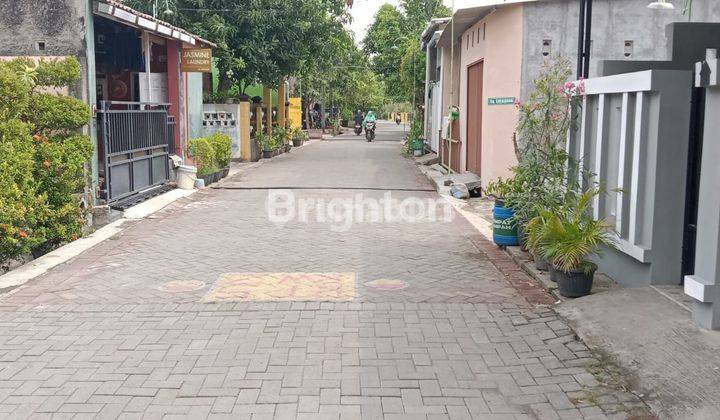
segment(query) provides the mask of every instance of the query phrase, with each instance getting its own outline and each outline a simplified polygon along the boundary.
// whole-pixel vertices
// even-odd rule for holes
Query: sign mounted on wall
[[[212,50],[210,49],[191,48],[191,49],[182,49],[181,66],[181,71],[186,72],[199,72],[210,73],[212,70]]]
[[[514,105],[516,101],[516,97],[491,97],[493,98],[488,98],[488,105]]]

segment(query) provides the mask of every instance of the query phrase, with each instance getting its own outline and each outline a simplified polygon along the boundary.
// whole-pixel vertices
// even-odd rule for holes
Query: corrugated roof
[[[138,11],[124,4],[118,0],[102,0],[94,2],[94,12],[102,16],[106,16],[145,30],[158,34],[160,36],[180,40],[192,45],[199,43],[212,47],[218,47],[215,43],[211,42],[174,25]]]

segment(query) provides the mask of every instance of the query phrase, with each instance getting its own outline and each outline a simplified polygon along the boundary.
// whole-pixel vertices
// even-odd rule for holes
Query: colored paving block
[[[213,288],[204,298],[203,302],[270,301],[349,301],[356,298],[356,273],[227,273],[220,276],[219,280]]]

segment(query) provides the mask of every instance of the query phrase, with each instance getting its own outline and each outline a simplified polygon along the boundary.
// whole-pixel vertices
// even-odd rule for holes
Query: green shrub
[[[35,163],[35,153],[31,131],[32,126],[16,120],[0,123],[0,264],[10,259],[29,252],[33,248],[45,242],[43,220],[49,212],[43,196],[39,196],[37,192],[37,185],[33,175]]]
[[[89,123],[92,115],[90,110],[85,103],[75,98],[45,93],[34,93],[29,102],[26,119],[34,123],[38,131],[51,130],[51,131],[62,130],[73,130],[84,126]]]
[[[194,139],[189,142],[189,150],[195,161],[198,168],[198,176],[202,177],[216,172],[220,169],[218,165],[215,150],[208,138],[203,137]]]
[[[227,167],[230,163],[232,159],[232,139],[227,135],[219,133],[214,133],[208,138],[215,152],[215,156],[218,166],[222,168]]]
[[[301,129],[297,128],[296,128],[292,130],[291,131],[291,135],[292,139],[297,140],[306,141],[310,138],[307,132]]]
[[[5,120],[18,117],[26,112],[27,106],[30,99],[30,91],[31,87],[28,83],[24,82],[20,76],[21,74],[6,64],[0,66],[0,119]]]
[[[38,62],[37,64],[25,58],[0,63],[0,194],[0,263],[28,252],[41,253],[80,236],[85,225],[84,214],[79,197],[87,183],[86,165],[92,155],[93,147],[89,138],[78,131],[90,121],[91,109],[81,101],[68,96],[50,92],[49,88],[69,87],[78,82],[80,75],[80,66],[75,58]]]
[[[93,147],[91,141],[87,136],[79,135],[58,135],[50,138],[41,138],[36,143],[36,178],[39,183],[38,192],[46,196],[48,204],[54,209],[45,220],[48,227],[46,235],[46,242],[42,247],[48,251],[56,245],[73,240],[79,236],[85,223],[83,216],[84,212],[80,204],[78,195],[86,184],[85,164],[92,155]]]
[[[275,149],[279,148],[290,142],[291,138],[291,134],[290,130],[278,127],[274,127],[272,135],[273,139],[273,144],[275,145]]]
[[[274,138],[264,133],[259,133],[256,138],[257,141],[260,145],[264,151],[271,151],[275,149],[274,140]]]
[[[73,86],[81,77],[81,67],[79,62],[73,58],[56,59],[44,60],[38,63],[28,58],[18,58],[7,63],[10,69],[17,73],[27,73],[32,74],[33,84],[44,87],[62,88]]]

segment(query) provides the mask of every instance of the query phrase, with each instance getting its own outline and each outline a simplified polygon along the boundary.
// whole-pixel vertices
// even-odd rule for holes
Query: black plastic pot
[[[597,270],[597,265],[590,263],[592,267],[588,270],[577,269],[566,272],[553,267],[551,269],[551,277],[555,276],[558,286],[559,293],[563,296],[573,298],[585,296],[590,294],[592,288],[595,271]]]
[[[551,265],[549,261],[545,258],[541,256],[535,255],[533,255],[536,270],[543,271],[543,272],[552,270],[551,269]]]
[[[524,231],[524,223],[518,221],[517,228],[518,237],[519,245],[522,251],[526,252],[528,251],[527,244],[527,237]]]
[[[230,168],[228,166],[222,168],[221,173],[222,178],[224,178],[228,176]]]
[[[262,155],[262,157],[266,159],[271,158],[274,156],[274,151],[272,150],[263,150]]]
[[[293,138],[292,142],[294,147],[300,147],[302,144],[302,140],[300,139]]]
[[[217,182],[221,180],[222,178],[222,171],[218,171],[214,173],[213,174],[213,182]]]
[[[213,174],[209,174],[202,176],[203,181],[204,179],[205,186],[208,186],[212,184],[214,180],[214,178]]]

